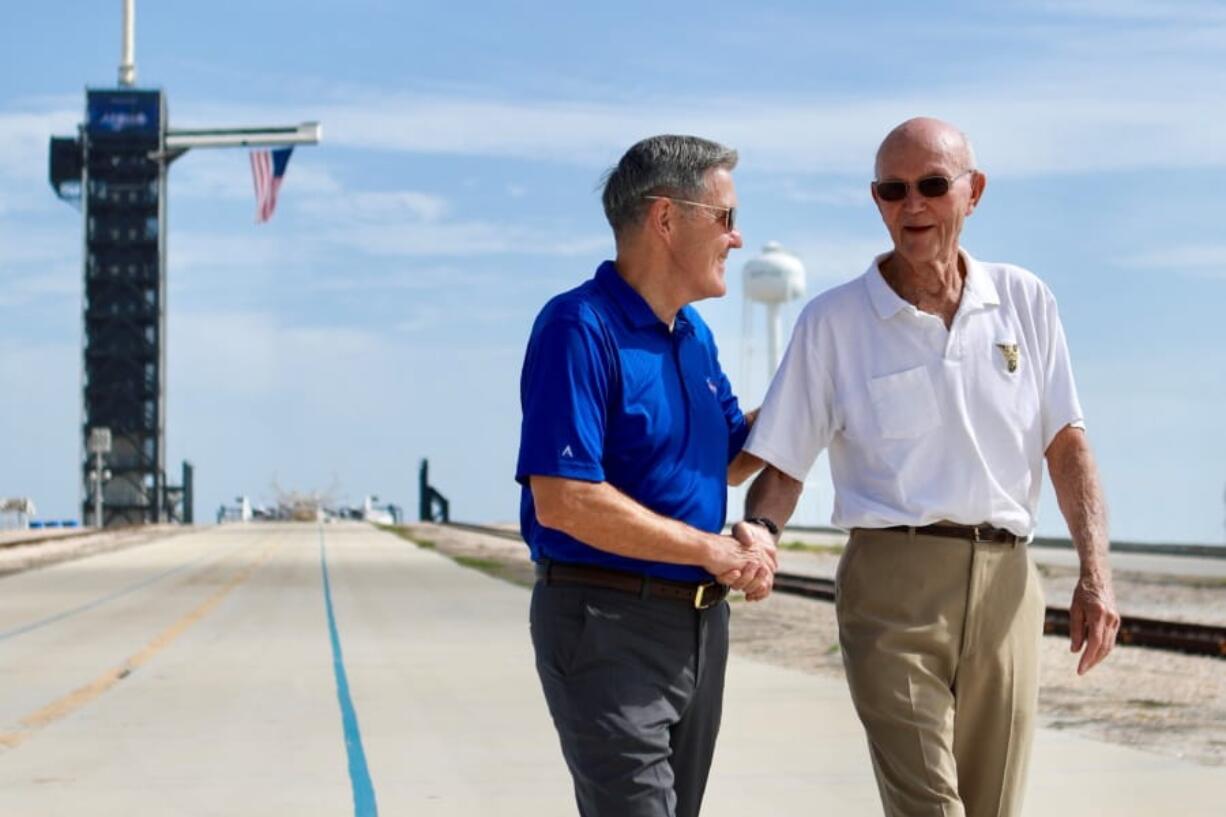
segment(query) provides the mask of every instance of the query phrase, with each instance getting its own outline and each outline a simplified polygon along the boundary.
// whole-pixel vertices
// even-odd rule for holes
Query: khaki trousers
[[[1043,629],[1044,603],[1036,571],[1025,547],[920,535],[911,532],[856,529],[840,562],[836,579],[836,606],[843,657],[853,701],[866,733],[885,814],[889,817],[1015,817],[1020,814],[1037,704],[1039,647]]]

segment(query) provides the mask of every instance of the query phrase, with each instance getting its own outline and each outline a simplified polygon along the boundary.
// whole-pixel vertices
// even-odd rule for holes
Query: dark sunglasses
[[[736,207],[725,207],[667,196],[648,195],[644,195],[643,198],[649,200],[658,200],[663,199],[675,202],[722,212],[722,220],[726,231],[730,232],[735,229],[736,221]]]
[[[925,198],[938,198],[947,194],[954,182],[963,177],[976,171],[969,169],[951,178],[938,175],[926,177],[914,182],[916,190]],[[875,181],[872,186],[881,200],[889,202],[898,202],[906,198],[911,183],[897,180]]]

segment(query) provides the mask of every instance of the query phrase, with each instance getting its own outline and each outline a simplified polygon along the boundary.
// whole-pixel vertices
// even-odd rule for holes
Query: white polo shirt
[[[804,309],[744,448],[802,482],[819,453],[828,445],[835,495],[833,523],[841,528],[928,524],[943,520],[969,525],[988,523],[1027,538],[1034,530],[1046,447],[1065,425],[1084,427],[1065,338],[1053,294],[1035,275],[1017,266],[979,262],[960,249],[967,271],[961,302],[949,331],[938,316],[922,312],[894,293],[877,267],[888,254],[878,256],[863,276],[815,297]]]

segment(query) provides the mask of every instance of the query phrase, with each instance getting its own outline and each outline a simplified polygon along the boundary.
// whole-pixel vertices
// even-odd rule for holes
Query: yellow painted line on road
[[[137,669],[146,664],[193,625],[207,615],[221,603],[227,595],[248,579],[271,555],[284,539],[267,546],[257,558],[201,604],[156,636],[141,650],[87,684],[21,719],[18,728],[7,732],[0,732],[0,746],[11,750],[22,744],[38,731],[76,711],[100,696]]]

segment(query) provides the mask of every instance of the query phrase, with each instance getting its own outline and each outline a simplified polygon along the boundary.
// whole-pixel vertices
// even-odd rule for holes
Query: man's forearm
[[[735,487],[740,485],[760,470],[764,464],[762,460],[745,451],[740,451],[729,465],[727,480],[729,485]]]
[[[1092,452],[1085,434],[1081,429],[1067,427],[1058,433],[1047,452],[1048,467],[1059,505],[1080,558],[1082,577],[1099,580],[1109,575],[1108,553],[1109,542],[1106,506]]]
[[[718,547],[720,538],[654,512],[607,483],[592,483],[560,478],[535,476],[530,479],[539,521],[545,526],[559,530],[597,549],[627,557],[679,564],[706,565],[711,561],[713,548]]]
[[[803,483],[768,465],[751,485],[746,498],[745,517],[765,517],[774,522],[781,530],[793,513],[803,488]]]

